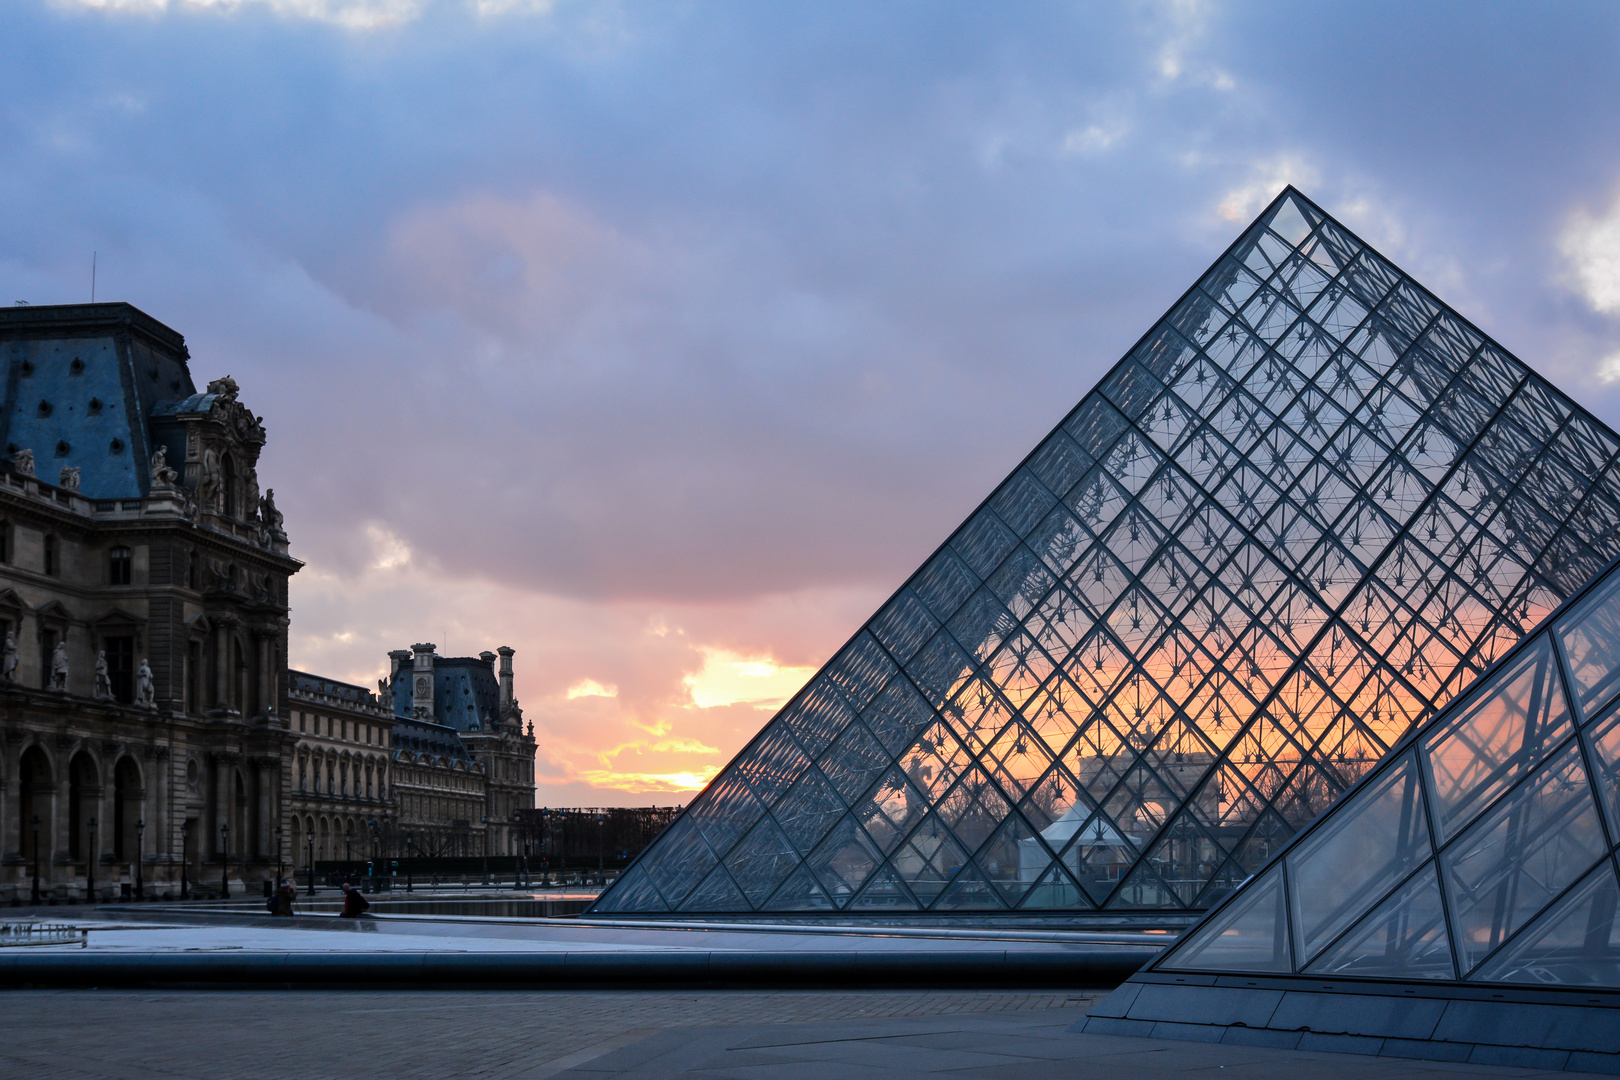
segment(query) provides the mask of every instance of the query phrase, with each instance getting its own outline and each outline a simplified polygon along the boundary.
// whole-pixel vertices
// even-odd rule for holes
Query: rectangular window
[[[0,522],[0,563],[10,563],[12,559],[11,529],[9,523]]]
[[[131,584],[132,578],[132,556],[131,549],[125,546],[116,546],[109,551],[109,584],[114,586]]]
[[[128,705],[133,702],[135,660],[134,655],[134,639],[130,636],[110,636],[102,639],[114,700]]]
[[[302,713],[298,714],[299,729],[300,733],[306,733],[306,716]]]
[[[43,572],[48,576],[55,576],[60,573],[59,544],[57,536],[47,534],[44,538],[43,551],[44,555]]]

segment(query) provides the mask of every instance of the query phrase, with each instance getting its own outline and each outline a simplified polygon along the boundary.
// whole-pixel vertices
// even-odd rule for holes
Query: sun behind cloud
[[[725,649],[699,646],[704,658],[702,669],[684,678],[694,703],[700,708],[711,708],[743,703],[762,710],[777,709],[815,674],[815,667],[780,665],[770,656],[749,656]]]

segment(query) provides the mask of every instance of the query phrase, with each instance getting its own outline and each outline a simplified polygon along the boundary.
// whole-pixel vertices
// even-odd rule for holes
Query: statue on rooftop
[[[30,449],[22,449],[15,452],[12,459],[14,471],[21,475],[32,477],[36,475],[34,452]]]
[[[81,467],[63,466],[60,471],[58,486],[70,492],[79,492],[81,484]]]

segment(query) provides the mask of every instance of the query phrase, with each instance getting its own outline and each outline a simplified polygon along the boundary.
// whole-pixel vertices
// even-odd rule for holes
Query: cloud
[[[520,696],[541,740],[542,802],[590,805],[691,789],[752,737],[771,709],[880,605],[1286,182],[1296,182],[1555,379],[1562,371],[1601,417],[1620,417],[1620,388],[1588,377],[1615,351],[1605,211],[1572,220],[1566,212],[1620,177],[1620,147],[1591,137],[1620,120],[1620,73],[1610,52],[1620,13],[1573,7],[1459,21],[1446,5],[1405,5],[1369,19],[1360,9],[1176,3],[1021,6],[554,4],[467,0],[269,0],[104,4],[20,0],[0,5],[10,96],[0,116],[0,301],[77,302],[87,294],[89,252],[99,252],[100,296],[128,299],[185,334],[199,380],[232,373],[269,430],[260,483],[274,487],[303,571],[292,580],[292,658],[299,667],[372,686],[392,649],[431,639],[450,655],[514,645]]]
[[[396,25],[416,19],[425,7],[425,0],[57,0],[61,4],[109,12],[155,16],[174,11],[207,11],[231,13],[260,6],[279,16],[331,23],[350,29],[367,30]],[[501,7],[511,7],[515,4],[496,4]]]
[[[1617,195],[1606,210],[1596,214],[1582,207],[1572,214],[1560,238],[1559,247],[1567,262],[1578,290],[1594,311],[1607,315],[1620,314],[1620,195]]]
[[[1222,196],[1217,211],[1222,220],[1236,224],[1245,224],[1252,219],[1289,183],[1307,193],[1318,186],[1319,175],[1316,169],[1297,154],[1286,153],[1271,157],[1250,167],[1248,179],[1238,186],[1230,189]]]
[[[565,697],[571,701],[576,699],[590,697],[613,698],[618,697],[618,686],[609,684],[605,685],[593,679],[585,678],[568,687]]]
[[[758,709],[775,710],[800,689],[817,670],[808,666],[784,666],[768,655],[750,656],[719,648],[699,646],[703,659],[702,669],[684,678],[694,703],[701,709],[743,703]]]

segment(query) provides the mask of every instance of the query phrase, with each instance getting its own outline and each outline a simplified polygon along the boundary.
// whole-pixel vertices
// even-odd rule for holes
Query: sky
[[[61,303],[96,298],[129,301],[186,335],[198,384],[231,373],[270,434],[260,465],[303,567],[291,583],[293,666],[371,686],[387,669],[386,651],[430,640],[447,656],[516,647],[517,695],[537,734],[540,805],[634,805],[684,803],[859,626],[1224,249],[1286,182],[1298,187],[1593,412],[1620,427],[1620,6],[1372,3],[719,3],[546,0],[7,0],[0,8],[7,60],[0,121],[0,302]]]

